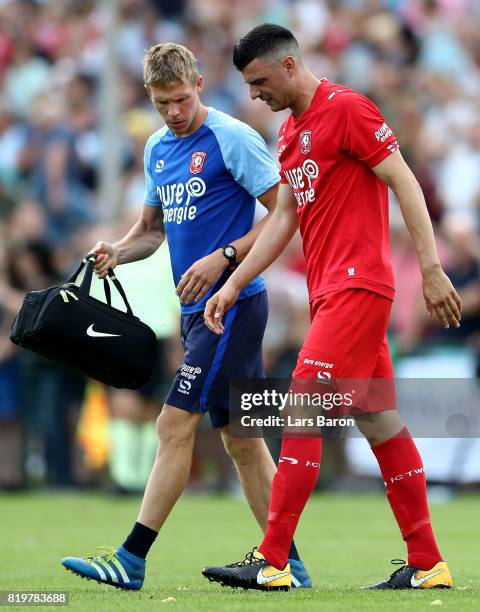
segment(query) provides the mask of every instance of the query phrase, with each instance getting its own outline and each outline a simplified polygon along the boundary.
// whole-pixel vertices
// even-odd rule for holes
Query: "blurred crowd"
[[[8,340],[9,327],[26,291],[45,288],[65,278],[96,241],[120,238],[135,218],[143,202],[143,149],[147,137],[161,125],[148,100],[142,83],[142,60],[145,50],[159,41],[178,41],[193,50],[205,80],[203,101],[255,126],[274,152],[276,133],[285,114],[273,114],[262,102],[249,100],[248,91],[230,61],[233,43],[256,24],[270,21],[290,27],[298,37],[306,63],[316,75],[357,88],[375,101],[398,138],[401,150],[421,184],[436,231],[442,261],[463,300],[462,328],[444,332],[426,316],[416,257],[395,200],[391,202],[391,233],[397,292],[391,321],[390,338],[396,365],[413,355],[431,355],[442,351],[469,356],[473,368],[462,375],[480,375],[480,3],[476,0],[246,0],[236,3],[211,0],[116,0],[120,16],[114,38],[120,73],[115,92],[120,108],[121,202],[99,201],[102,161],[108,153],[101,135],[101,87],[108,69],[106,39],[109,17],[109,0],[0,0],[0,488],[17,488],[36,481],[53,486],[104,485],[109,463],[109,481],[118,491],[142,490],[156,450],[154,423],[170,379],[181,361],[175,325],[159,340],[162,368],[151,387],[141,394],[102,389],[83,380],[82,376],[14,347]],[[289,377],[309,320],[301,242],[297,237],[266,274],[271,310],[265,345],[266,370],[271,377]],[[206,426],[200,434],[191,485],[224,490],[232,485],[232,467],[221,454],[218,439]],[[120,214],[113,223],[106,211],[113,204]],[[340,456],[336,458],[337,473],[347,469]],[[172,285],[164,281],[162,291],[171,294]]]

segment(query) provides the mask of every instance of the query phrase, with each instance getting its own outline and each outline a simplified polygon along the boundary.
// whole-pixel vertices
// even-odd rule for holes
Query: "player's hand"
[[[234,305],[238,298],[240,291],[227,282],[224,286],[207,301],[204,312],[204,318],[206,326],[212,331],[217,334],[222,334],[224,330],[222,319],[225,313]]]
[[[444,328],[448,329],[451,323],[456,328],[460,327],[462,305],[460,298],[448,277],[443,271],[439,264],[430,268],[423,272],[423,293],[427,309],[430,317],[434,315],[439,319]]]
[[[109,268],[115,268],[118,264],[118,253],[114,246],[106,242],[100,241],[94,247],[91,252],[96,255],[96,260],[94,270],[98,277],[103,278],[107,276]]]
[[[223,254],[222,249],[218,249],[209,255],[197,260],[182,276],[180,281],[177,286],[176,291],[181,303],[186,304],[200,301],[208,291],[219,279],[228,266],[228,261]]]

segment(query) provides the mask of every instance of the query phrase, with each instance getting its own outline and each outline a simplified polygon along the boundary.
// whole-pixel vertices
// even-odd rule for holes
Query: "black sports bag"
[[[126,313],[112,306],[109,282],[104,278],[104,286],[107,304],[91,296],[90,292],[95,260],[95,255],[87,255],[73,275],[63,285],[28,293],[12,325],[10,338],[14,343],[57,361],[77,368],[87,376],[116,387],[135,389],[149,381],[156,362],[157,352],[156,336],[151,328],[134,315],[122,286],[111,269],[108,277],[120,294],[126,307]],[[85,267],[85,271],[82,281],[78,286],[75,282]]]

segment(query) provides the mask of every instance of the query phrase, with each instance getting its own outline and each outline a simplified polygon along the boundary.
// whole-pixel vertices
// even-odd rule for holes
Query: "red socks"
[[[398,434],[381,444],[374,446],[372,450],[376,457],[386,486],[388,499],[408,549],[408,564],[423,570],[429,569],[442,559],[433,534],[428,507],[426,489],[426,480],[422,461],[415,444],[405,426]],[[288,553],[299,518],[317,481],[321,460],[322,438],[298,437],[284,437],[277,471],[273,480],[267,528],[264,538],[259,550],[272,566],[283,570],[288,560]]]
[[[283,569],[287,564],[289,550],[299,518],[317,482],[321,460],[322,438],[300,437],[284,437],[282,443],[277,471],[273,479],[266,533],[259,549],[270,564],[279,569]]]
[[[382,476],[386,485],[387,497],[408,549],[408,564],[423,570],[428,570],[438,562],[443,560],[436,544],[431,525],[427,500],[426,481],[422,460],[415,444],[405,426],[397,435],[382,443],[371,448],[379,464]]]

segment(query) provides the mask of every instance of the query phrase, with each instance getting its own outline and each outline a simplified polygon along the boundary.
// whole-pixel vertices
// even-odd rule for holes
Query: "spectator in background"
[[[14,110],[20,118],[27,119],[35,99],[42,93],[46,91],[50,77],[50,66],[46,60],[36,55],[35,48],[33,24],[28,24],[17,33],[15,44],[13,60],[6,71],[4,79],[4,98],[9,108]]]
[[[53,486],[69,486],[74,484],[72,469],[72,445],[77,417],[84,390],[84,378],[78,373],[66,367],[48,360],[30,351],[19,349],[16,354],[16,361],[19,383],[19,402],[26,429],[30,433],[29,444],[26,449],[26,461],[39,467],[36,476],[45,477],[46,483]],[[33,290],[40,290],[59,281],[58,273],[53,266],[52,251],[46,243],[41,241],[13,244],[9,250],[7,267],[10,287],[21,293]]]
[[[448,213],[447,219],[453,219],[452,229],[456,228],[458,218],[463,217],[466,225],[473,230],[480,229],[480,115],[477,111],[462,127],[462,133],[458,134],[461,138],[455,139],[442,161],[438,173],[439,191]],[[450,224],[446,223],[447,232]]]
[[[151,47],[159,41],[166,40],[178,43],[183,37],[182,27],[170,20],[164,20],[161,13],[156,10],[154,4],[148,0],[129,0],[122,3],[120,19],[121,23],[118,35],[118,51],[122,61],[122,65],[133,75],[138,75],[138,67],[142,65],[145,50]]]
[[[98,186],[98,170],[101,154],[101,146],[95,107],[96,99],[97,83],[96,79],[82,73],[78,72],[72,75],[65,85],[66,111],[68,125],[71,131],[73,164],[78,165],[75,179],[79,184],[80,193],[78,197],[86,196],[85,205],[92,205],[92,200],[95,190]]]
[[[11,287],[8,276],[8,253],[6,245],[6,228],[0,224],[0,490],[20,488],[24,483],[22,459],[22,439],[20,393],[18,364],[15,347],[9,342],[8,335],[11,323],[15,312],[19,309],[22,299],[22,294]]]
[[[32,194],[40,203],[47,214],[47,239],[51,242],[68,242],[74,232],[86,224],[93,223],[94,213],[91,193],[82,181],[82,167],[75,145],[75,134],[68,122],[65,99],[58,95],[47,95],[35,100],[33,118],[33,129],[27,146],[32,156],[31,165],[31,174]]]
[[[15,198],[18,196],[17,192],[20,184],[21,162],[21,154],[24,148],[27,135],[27,126],[20,121],[17,121],[13,112],[8,109],[4,100],[0,104],[0,191],[3,195],[2,202],[0,205],[0,215],[3,216],[9,213],[13,207]]]
[[[476,356],[476,376],[480,378],[480,242],[478,233],[473,229],[470,218],[458,217],[445,217],[443,224],[443,230],[450,252],[450,258],[447,267],[447,273],[455,284],[463,304],[461,327],[448,336],[441,330],[437,330],[437,339],[443,344],[462,347],[466,344],[471,346]]]

